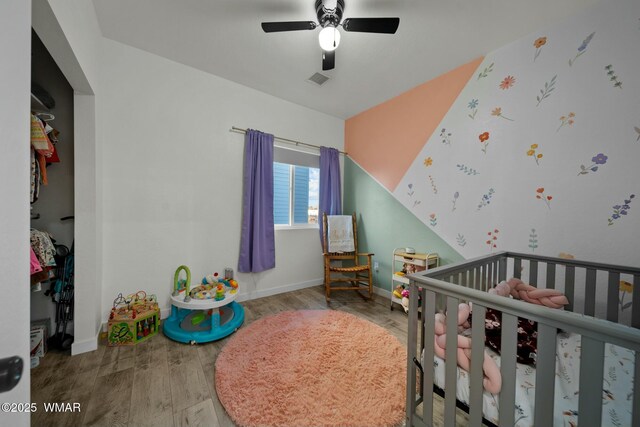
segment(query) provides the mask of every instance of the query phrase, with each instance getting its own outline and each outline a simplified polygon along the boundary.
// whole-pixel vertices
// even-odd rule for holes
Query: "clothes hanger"
[[[55,120],[55,116],[53,114],[46,112],[33,112],[34,115],[44,121],[47,122],[54,120]]]

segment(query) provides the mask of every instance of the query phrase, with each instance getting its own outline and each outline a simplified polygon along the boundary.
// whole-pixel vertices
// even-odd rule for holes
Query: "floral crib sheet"
[[[605,344],[603,395],[602,426],[618,427],[631,425],[634,361],[634,352],[630,350],[610,344]],[[581,334],[558,333],[557,340],[554,411],[554,426],[573,427],[578,425],[579,379]],[[534,427],[535,378],[536,372],[535,367],[518,363],[516,371],[515,427]],[[484,390],[483,397],[483,414],[485,418],[497,425],[499,413],[499,394],[495,395]],[[459,367],[457,367],[457,399],[466,404],[469,402],[469,373]],[[435,355],[434,360],[434,381],[437,386],[444,389],[445,379],[445,361]],[[500,356],[487,347],[486,352],[500,365]]]

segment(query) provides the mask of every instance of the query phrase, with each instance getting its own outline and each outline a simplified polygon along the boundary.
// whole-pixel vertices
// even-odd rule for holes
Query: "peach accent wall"
[[[459,67],[387,101],[348,119],[345,124],[345,148],[350,157],[390,191],[394,190],[417,155],[423,147],[484,58],[480,58]]]

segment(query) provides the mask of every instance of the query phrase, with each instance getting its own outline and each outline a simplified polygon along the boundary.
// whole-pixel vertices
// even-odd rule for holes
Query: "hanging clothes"
[[[45,156],[51,156],[54,150],[53,145],[48,136],[45,130],[45,126],[41,120],[37,117],[31,113],[31,144],[37,152]]]
[[[37,187],[39,187],[39,177],[37,164],[35,155],[35,151],[32,145],[30,152],[31,177],[30,182],[30,203],[33,204],[37,199]]]
[[[30,238],[31,246],[39,262],[42,267],[55,267],[56,265],[55,258],[56,250],[49,234],[35,229],[31,229],[30,234]]]
[[[53,153],[50,157],[46,159],[46,163],[48,164],[55,163],[60,163],[60,158],[59,158],[57,149],[55,145],[54,144],[54,149]]]
[[[46,166],[46,160],[45,156],[37,152],[36,153],[36,159],[38,163],[40,175],[40,181],[42,185],[48,185],[48,180]]]
[[[56,264],[55,260],[56,250],[49,234],[32,228],[30,232],[31,252],[31,269],[30,282],[32,286],[38,283],[49,279]],[[41,268],[38,271],[37,267]]]
[[[34,156],[35,166],[35,170],[36,168],[35,175],[36,182],[35,193],[35,200],[39,199],[40,185],[41,181],[40,166]]]
[[[59,163],[60,161],[57,151],[58,136],[60,132],[52,127],[46,122],[44,128],[48,138],[51,142],[53,147],[53,151],[51,155],[46,157],[46,164],[55,163]]]
[[[31,247],[30,252],[30,274],[32,275],[36,273],[40,272],[43,270],[41,265],[36,255]]]

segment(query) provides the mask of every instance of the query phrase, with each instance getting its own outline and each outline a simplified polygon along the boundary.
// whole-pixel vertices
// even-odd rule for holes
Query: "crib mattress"
[[[605,348],[602,426],[626,426],[631,424],[634,360],[634,353],[630,350],[606,343]],[[554,413],[554,426],[577,426],[579,391],[580,347],[581,335],[560,333],[557,340]],[[534,427],[535,367],[518,363],[516,371],[515,427]],[[499,410],[499,396],[483,391],[483,413],[485,418],[497,425]],[[468,405],[469,399],[469,374],[458,366],[457,371],[457,399]],[[445,378],[445,361],[437,356],[434,359],[434,383],[444,390]],[[487,347],[487,352],[500,367],[500,356]]]

